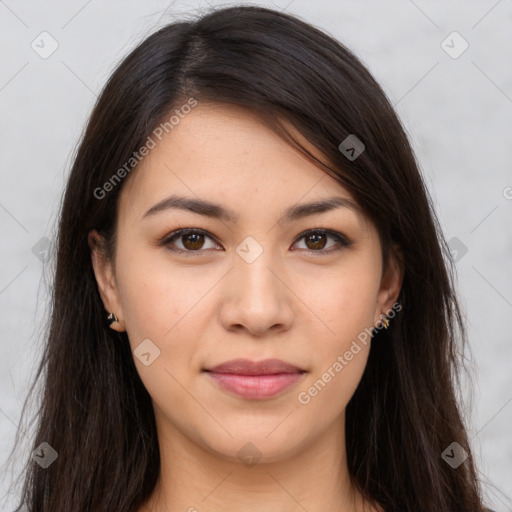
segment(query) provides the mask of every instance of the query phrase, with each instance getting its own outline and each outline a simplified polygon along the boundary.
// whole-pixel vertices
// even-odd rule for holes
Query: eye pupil
[[[182,240],[184,240],[188,242],[183,242],[183,244],[186,248],[191,249],[200,249],[204,242],[204,234],[192,233],[191,234],[183,235]],[[193,239],[192,244],[188,244],[189,239]]]
[[[314,233],[316,234],[311,234],[306,237],[306,243],[308,246],[308,248],[318,249],[322,249],[325,247],[326,243],[326,235],[321,233]],[[309,247],[309,243],[313,238],[313,247]],[[319,238],[323,238],[323,240],[319,240]],[[320,242],[320,246],[316,245]]]

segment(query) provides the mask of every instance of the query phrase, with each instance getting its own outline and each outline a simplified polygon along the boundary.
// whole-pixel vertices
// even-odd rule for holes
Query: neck
[[[247,512],[304,512],[363,512],[363,500],[361,495],[350,482],[346,458],[344,416],[333,423],[330,429],[309,445],[306,439],[302,446],[297,446],[293,454],[282,455],[276,460],[265,458],[263,453],[261,459],[253,465],[243,457],[229,457],[212,451],[197,440],[192,440],[160,417],[159,442],[161,463],[159,480],[153,493],[140,512],[231,512],[243,510]],[[235,444],[241,447],[250,441],[244,440]],[[250,443],[245,449],[247,454],[251,453]],[[243,448],[239,453],[245,454]],[[155,410],[156,415],[161,413]]]

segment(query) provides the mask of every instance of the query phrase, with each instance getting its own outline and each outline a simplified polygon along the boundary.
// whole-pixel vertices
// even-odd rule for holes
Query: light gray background
[[[448,1],[405,0],[381,1],[279,0],[254,3],[287,10],[324,29],[350,47],[365,62],[395,104],[416,151],[447,239],[457,237],[468,250],[457,263],[459,289],[467,315],[473,366],[473,408],[466,407],[472,441],[488,501],[498,512],[512,511],[512,396],[510,320],[512,312],[512,199],[511,145],[512,96],[512,0]],[[74,148],[96,97],[116,64],[141,38],[178,16],[221,4],[216,2],[113,1],[57,1],[37,2],[0,0],[0,38],[2,64],[0,68],[0,223],[2,246],[0,273],[0,385],[0,482],[0,510],[14,510],[13,497],[6,494],[14,469],[4,463],[12,447],[22,405],[40,352],[40,337],[48,286],[40,279],[50,270],[32,250],[42,238],[52,239],[56,213]],[[53,54],[44,60],[30,46],[43,30],[49,32],[59,45]],[[455,30],[470,44],[467,50],[456,59],[448,55],[440,44]],[[463,47],[452,37],[446,41],[455,51]],[[23,458],[18,453],[15,464]]]

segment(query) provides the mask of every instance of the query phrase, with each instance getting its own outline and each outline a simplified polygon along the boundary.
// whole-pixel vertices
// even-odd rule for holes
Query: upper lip
[[[289,373],[303,373],[305,370],[286,362],[278,359],[267,359],[260,361],[253,361],[246,359],[240,358],[231,360],[210,368],[207,368],[206,371],[218,373],[224,373],[244,375],[267,375]]]

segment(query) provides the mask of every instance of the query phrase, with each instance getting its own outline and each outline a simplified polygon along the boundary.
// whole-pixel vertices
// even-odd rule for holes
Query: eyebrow
[[[172,209],[178,209],[191,212],[212,218],[234,223],[238,221],[239,217],[234,211],[216,203],[201,199],[176,195],[172,195],[155,204],[142,215],[141,220],[167,210]],[[339,197],[331,197],[306,203],[297,204],[290,207],[283,213],[278,223],[288,223],[311,215],[318,214],[341,208],[347,208],[353,210],[356,214],[361,215],[362,213],[359,205],[349,198]]]

